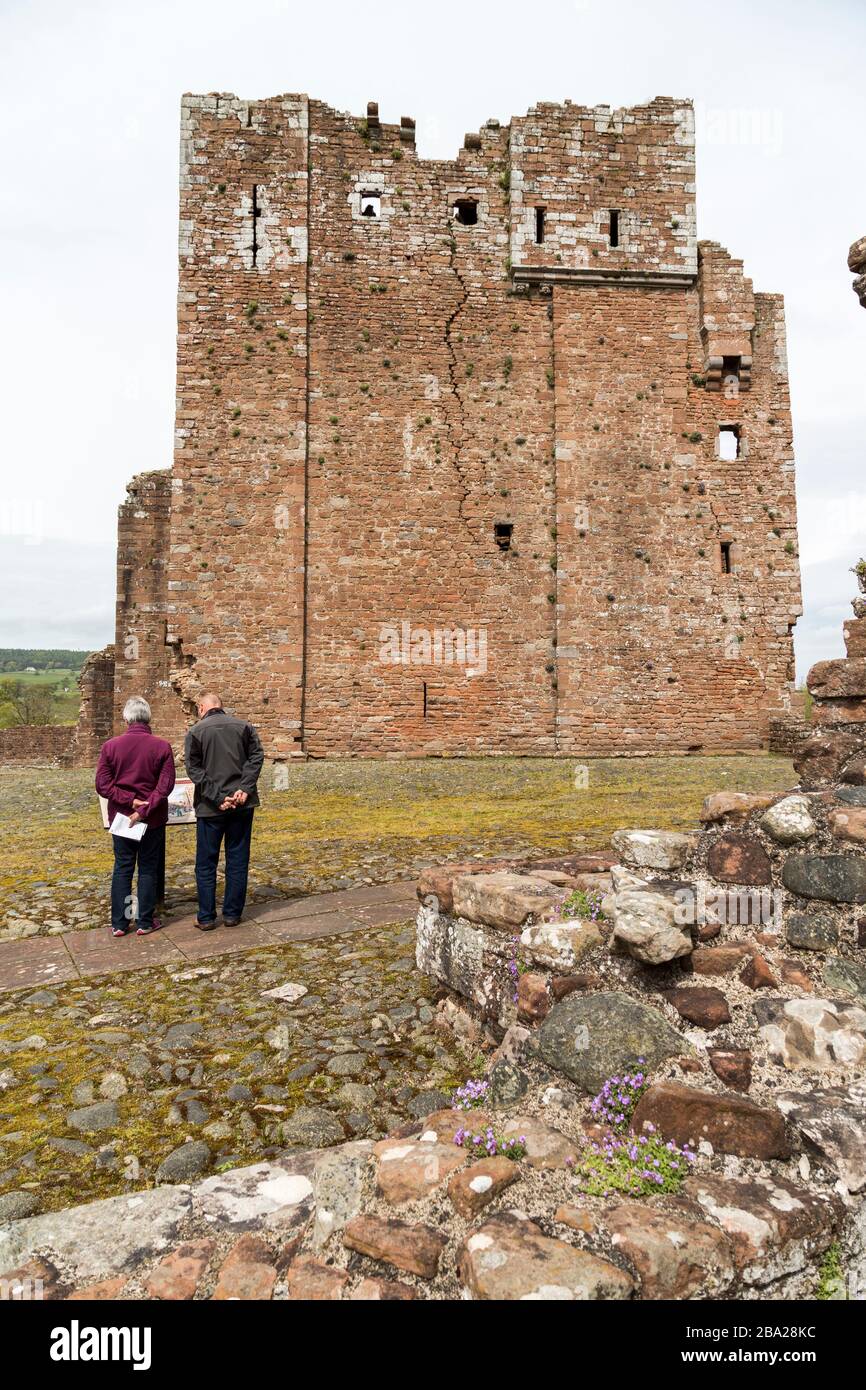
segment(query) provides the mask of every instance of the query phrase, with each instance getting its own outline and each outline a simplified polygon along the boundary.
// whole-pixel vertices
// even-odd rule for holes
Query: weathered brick
[[[252,102],[215,94],[182,99],[176,439],[173,470],[135,478],[120,514],[116,651],[103,657],[108,679],[83,713],[75,757],[87,761],[131,688],[150,698],[158,728],[179,742],[195,695],[207,685],[258,726],[269,758],[298,754],[591,753],[724,750],[765,744],[770,718],[788,711],[793,674],[791,626],[800,606],[783,310],[779,295],[754,294],[740,262],[695,234],[693,122],[689,102],[660,97],[626,111],[543,103],[505,125],[487,124],[451,162],[418,159],[410,125],[367,124],[299,94]],[[740,431],[737,458],[719,458],[719,425]],[[454,219],[458,200],[473,206],[475,218]],[[367,194],[379,215],[362,215]]]

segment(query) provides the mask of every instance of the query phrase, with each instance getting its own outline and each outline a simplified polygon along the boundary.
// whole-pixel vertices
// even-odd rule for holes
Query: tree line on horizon
[[[47,671],[54,670],[79,672],[89,652],[69,649],[0,649],[0,673],[5,674],[27,671],[30,666],[37,671]]]

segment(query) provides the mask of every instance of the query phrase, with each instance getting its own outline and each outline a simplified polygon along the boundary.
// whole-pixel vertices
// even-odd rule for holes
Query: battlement
[[[570,103],[542,103],[504,126],[494,119],[467,136],[453,161],[423,161],[416,155],[414,118],[402,115],[399,124],[381,123],[377,103],[371,101],[363,118],[341,113],[301,95],[285,95],[253,104],[226,93],[183,97],[181,192],[208,185],[201,152],[212,121],[232,122],[225,153],[253,169],[256,145],[298,136],[296,177],[302,178],[309,142],[325,138],[328,127],[339,127],[342,136],[357,137],[345,178],[356,163],[355,216],[363,216],[359,201],[365,193],[380,200],[374,220],[387,224],[394,215],[401,163],[405,158],[436,171],[441,178],[461,180],[451,191],[475,218],[501,218],[514,277],[524,280],[580,278],[671,283],[693,280],[698,270],[695,219],[694,117],[691,102],[661,97],[635,108],[584,107]],[[244,188],[232,210],[243,220],[253,217],[252,195]],[[400,206],[410,221],[427,221],[427,206]],[[501,209],[488,196],[491,178],[507,196]],[[265,160],[281,157],[277,145],[259,151]],[[266,233],[268,224],[264,207],[254,209]],[[233,195],[227,183],[221,196]]]

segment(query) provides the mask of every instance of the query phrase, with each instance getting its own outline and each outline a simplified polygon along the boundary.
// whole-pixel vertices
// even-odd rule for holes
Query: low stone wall
[[[854,619],[847,620],[843,627],[847,657],[842,659],[819,662],[809,672],[806,683],[812,699],[810,736],[795,750],[794,765],[804,787],[813,789],[838,782],[862,786],[866,781],[866,595],[853,600]]]
[[[812,732],[811,726],[801,718],[794,715],[769,719],[768,732],[768,750],[771,754],[791,758],[796,756],[801,746],[810,736]]]
[[[0,731],[0,763],[7,765],[24,765],[60,762],[66,755],[73,737],[74,730],[71,726],[61,725],[28,726],[20,725]]]
[[[866,793],[843,786],[827,792],[766,797],[723,792],[705,802],[702,828],[692,834],[617,831],[612,856],[574,856],[534,863],[466,865],[430,870],[419,881],[418,963],[442,982],[438,1024],[461,1033],[485,1072],[455,1095],[455,1106],[415,1118],[385,1139],[268,1156],[269,1161],[200,1179],[204,1144],[190,1139],[171,1155],[177,1184],[46,1215],[26,1216],[26,1192],[12,1195],[0,1224],[0,1297],[163,1299],[771,1299],[866,1296],[866,1033],[864,950]],[[670,1165],[659,1189],[648,1167],[636,1192],[603,1167],[612,1142],[639,1155],[651,1141]]]
[[[633,1117],[635,1135],[654,1129],[673,1144],[694,1144],[706,1161],[699,1178],[689,1177],[684,1191],[712,1226],[733,1204],[757,1223],[767,1203],[767,1184],[830,1226],[851,1288],[866,1286],[866,787],[839,786],[815,792],[768,797],[722,792],[704,802],[701,829],[689,834],[643,831],[617,831],[611,872],[576,861],[559,870],[430,871],[418,883],[417,964],[443,984],[442,1017],[473,1046],[496,1045],[493,1085],[517,1084],[497,1069],[547,1073],[550,1084],[589,1099],[608,1079],[637,1068],[651,1078]],[[774,1297],[800,1296],[817,1281],[821,1243],[806,1245],[793,1286],[791,1260],[759,1257],[720,1295],[691,1269],[703,1296],[758,1297],[758,1286]],[[631,1244],[647,1253],[653,1221],[633,1202],[626,1213],[595,1213],[596,1228],[628,1227]]]

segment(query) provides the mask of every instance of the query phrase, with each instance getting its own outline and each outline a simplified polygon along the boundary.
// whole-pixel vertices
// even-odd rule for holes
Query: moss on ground
[[[270,769],[264,778],[263,805],[256,819],[251,877],[251,900],[301,894],[414,876],[423,865],[447,859],[529,852],[546,853],[607,848],[612,831],[627,825],[681,830],[695,824],[704,795],[719,789],[781,791],[795,780],[788,760],[758,754],[733,757],[614,759],[476,759],[381,762],[311,762],[290,768],[287,790],[270,790]],[[0,815],[5,827],[0,853],[0,934],[20,935],[105,925],[111,852],[108,836],[101,830],[90,771],[7,769],[0,778]],[[193,904],[193,828],[177,827],[168,834],[167,887],[169,906],[188,910]],[[575,770],[587,769],[586,786]]]
[[[409,1118],[415,1098],[431,1089],[447,1095],[468,1076],[467,1064],[450,1037],[436,1029],[428,982],[412,965],[413,924],[355,932],[351,938],[271,946],[190,968],[160,967],[0,997],[0,1191],[34,1192],[43,1210],[154,1185],[159,1164],[186,1138],[204,1139],[212,1151],[212,1168],[254,1162],[286,1146],[281,1128],[299,1106],[320,1107],[349,1136],[382,1133]],[[70,1121],[73,1112],[111,1098],[118,1075],[127,1088],[116,1097],[117,1120],[96,1132],[83,1132]],[[288,980],[306,984],[309,994],[293,1005],[264,997],[265,991]],[[198,1024],[201,1029],[177,1043],[165,1036],[177,1024]],[[358,1065],[350,1074],[332,1073],[328,1064],[350,1054]],[[359,1100],[343,1092],[347,1081],[368,1089]],[[388,1029],[374,1026],[375,1015],[392,1015]],[[249,1095],[229,1096],[230,1086],[248,1087]],[[86,1146],[83,1152],[71,1152],[69,1143]],[[191,1101],[207,1113],[189,1112]]]
[[[186,969],[173,965],[58,986],[51,990],[0,996],[0,1077],[6,1076],[0,1129],[0,1191],[33,1191],[44,1209],[152,1185],[159,1163],[187,1137],[204,1138],[211,1148],[213,1169],[253,1161],[285,1146],[281,1127],[299,1105],[320,1107],[338,1118],[346,1137],[394,1128],[426,1090],[450,1091],[474,1070],[434,1026],[428,984],[411,963],[413,931],[408,923],[326,940],[267,947]],[[613,830],[625,826],[683,829],[695,824],[703,797],[714,789],[781,790],[794,782],[791,764],[783,759],[756,757],[588,760],[585,787],[571,760],[505,759],[383,763],[310,763],[291,768],[288,791],[265,790],[254,836],[251,898],[261,900],[414,876],[423,865],[448,859],[607,848]],[[104,926],[111,859],[88,772],[6,769],[0,777],[0,934],[14,936]],[[168,835],[167,888],[170,908],[191,908],[193,830],[177,828]],[[103,1098],[107,1072],[125,1076],[116,1124],[93,1135],[69,1126],[69,1112]],[[309,994],[294,1007],[261,996],[287,979],[306,983]],[[165,1046],[166,1030],[178,1022],[201,1026],[179,1049]],[[352,1074],[329,1072],[329,1061],[351,1050],[362,1060]],[[372,1089],[370,1103],[353,1108],[344,1091],[348,1081]],[[229,1099],[232,1084],[248,1085],[253,1099]],[[189,1118],[193,1100],[207,1111],[206,1119]],[[378,1033],[374,1015],[397,1013]],[[70,1152],[69,1139],[87,1145],[83,1152]],[[282,1027],[284,1043],[267,1039]]]

